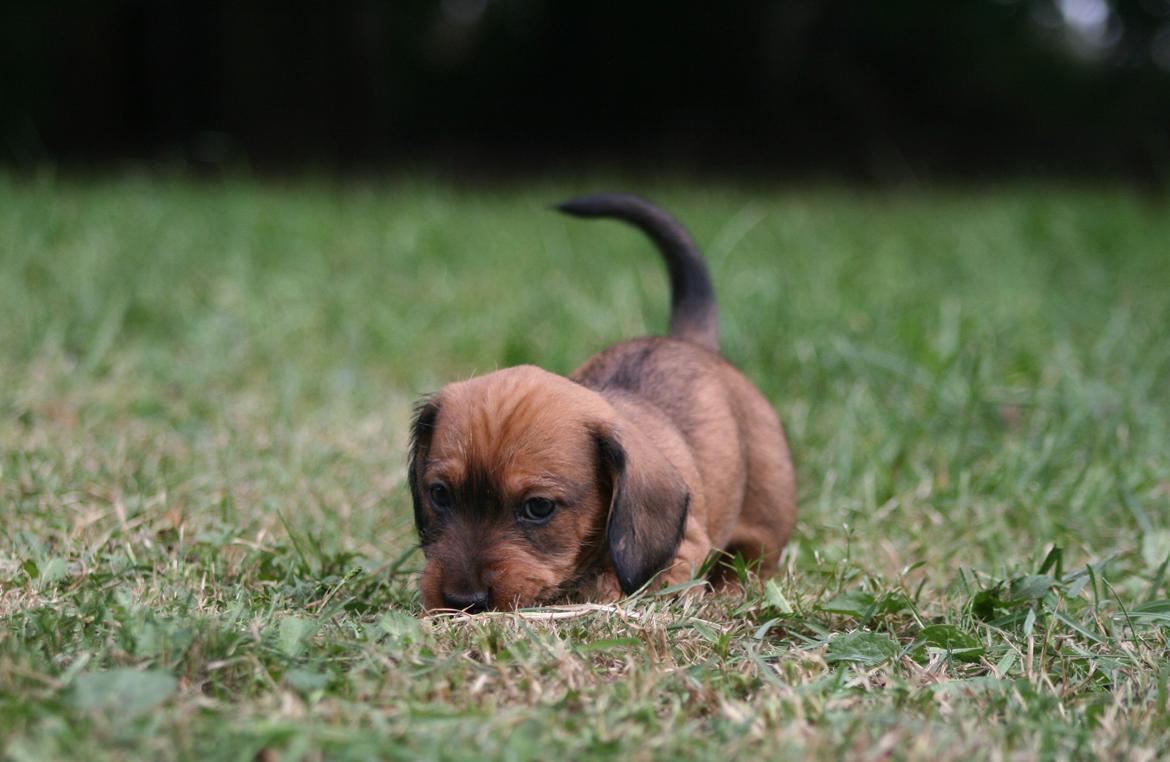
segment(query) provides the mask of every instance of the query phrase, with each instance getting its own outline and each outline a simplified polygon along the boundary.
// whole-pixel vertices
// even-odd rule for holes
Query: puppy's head
[[[547,602],[569,592],[584,575],[610,561],[626,593],[641,586],[670,560],[681,539],[689,498],[685,483],[665,459],[637,432],[626,429],[612,407],[599,395],[571,381],[528,365],[501,371],[448,386],[419,408],[412,430],[409,475],[417,528],[426,560],[421,585],[425,607],[469,610],[508,609]]]

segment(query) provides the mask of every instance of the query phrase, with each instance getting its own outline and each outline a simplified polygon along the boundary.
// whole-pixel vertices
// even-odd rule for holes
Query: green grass
[[[679,214],[708,252],[722,305],[725,351],[773,401],[787,426],[800,475],[800,524],[774,585],[751,582],[746,596],[680,600],[652,596],[554,621],[505,614],[465,619],[423,618],[412,575],[419,567],[403,474],[405,429],[413,400],[447,381],[525,361],[564,373],[605,344],[665,326],[666,278],[645,240],[616,224],[561,219],[543,206],[573,193],[623,185],[548,183],[491,191],[418,180],[359,185],[0,179],[0,747],[9,760],[169,758],[196,759],[635,758],[1152,758],[1170,745],[1170,574],[1170,202],[1117,191],[1021,184],[985,190],[870,194],[822,188],[763,192],[691,183],[634,184]]]

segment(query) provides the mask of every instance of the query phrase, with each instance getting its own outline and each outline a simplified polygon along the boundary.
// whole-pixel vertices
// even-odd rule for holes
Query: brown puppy
[[[796,521],[794,474],[782,427],[768,402],[741,373],[719,356],[718,319],[713,289],[703,259],[685,230],[672,217],[643,199],[626,195],[602,195],[568,201],[557,208],[575,216],[619,218],[639,227],[655,241],[666,261],[673,291],[670,338],[635,338],[602,351],[565,379],[532,366],[510,368],[449,385],[419,406],[413,425],[408,472],[416,523],[426,560],[421,583],[424,606],[473,611],[531,606],[573,594],[600,601],[635,592],[653,578],[670,584],[690,579],[713,549],[739,552],[771,573]]]

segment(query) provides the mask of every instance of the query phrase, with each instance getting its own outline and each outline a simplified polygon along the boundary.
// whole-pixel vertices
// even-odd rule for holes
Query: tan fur
[[[690,579],[713,548],[743,553],[746,558],[761,560],[763,574],[771,573],[793,527],[795,512],[793,473],[781,427],[769,404],[739,372],[715,353],[672,339],[644,339],[623,343],[593,358],[567,379],[528,365],[507,369],[448,386],[432,399],[439,412],[417,465],[419,485],[464,483],[473,470],[490,477],[492,499],[499,505],[469,519],[450,520],[438,540],[425,548],[427,560],[420,584],[427,609],[444,608],[444,593],[461,593],[481,585],[489,589],[493,608],[510,608],[548,602],[572,595],[596,600],[617,598],[621,592],[607,553],[605,532],[614,488],[600,471],[593,433],[607,432],[619,435],[632,463],[677,474],[691,495],[682,539],[659,579],[668,584]],[[587,388],[591,379],[602,377],[620,363],[622,353],[643,349],[648,341],[660,357],[653,371],[666,375],[658,384],[662,399]],[[540,532],[539,548],[517,530],[512,507],[536,493],[566,503]],[[430,507],[430,521],[439,521]]]

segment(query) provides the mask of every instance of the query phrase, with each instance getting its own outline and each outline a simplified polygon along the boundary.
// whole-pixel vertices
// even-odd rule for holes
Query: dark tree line
[[[170,161],[196,167],[369,169],[413,163],[503,171],[602,161],[640,167],[689,166],[781,176],[808,171],[877,178],[924,174],[997,174],[1009,171],[1119,174],[1154,180],[1170,170],[1170,0],[867,0],[846,3],[788,0],[563,3],[550,0],[436,0],[432,3],[353,0],[308,8],[245,3],[114,0],[51,2],[11,0],[0,7],[0,158],[15,165],[133,160]]]

